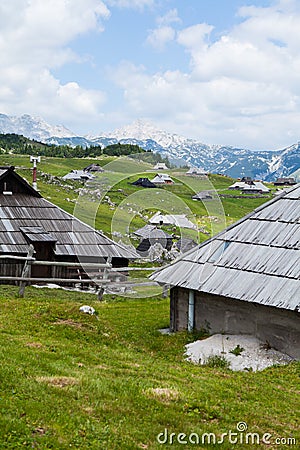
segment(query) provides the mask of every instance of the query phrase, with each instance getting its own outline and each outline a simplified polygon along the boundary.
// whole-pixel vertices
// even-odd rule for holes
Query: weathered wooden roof
[[[154,225],[150,225],[148,224],[141,228],[140,228],[133,232],[134,235],[144,238],[149,238],[152,231],[156,229],[156,226]]]
[[[132,259],[137,257],[136,251],[128,249],[108,238],[100,232],[95,230],[75,217],[43,198],[32,189],[24,193],[12,193],[12,195],[6,195],[0,192],[0,253],[27,253],[28,249],[28,240],[51,240],[56,243],[56,248],[55,253],[62,256],[109,257],[115,257]],[[29,187],[26,181],[10,170],[6,170],[6,175],[15,177],[16,181],[20,179]]]
[[[72,171],[62,177],[65,180],[86,180],[95,178],[95,175],[91,174],[89,171],[81,170],[70,170]]]
[[[44,230],[44,228],[35,226],[31,226],[33,227],[20,227],[21,232],[25,235],[30,242],[56,242],[56,239],[49,232]]]
[[[150,278],[156,281],[174,286],[178,286],[216,295],[292,310],[300,311],[300,185],[297,185],[263,205],[236,223],[214,237],[184,255],[173,263],[155,272]]]
[[[143,177],[145,178],[140,178],[131,184],[134,185],[135,185],[148,188],[156,188],[156,185],[149,180],[150,179]]]
[[[162,240],[167,239],[173,239],[172,235],[171,235],[167,233],[163,230],[152,225],[145,225],[145,226],[141,228],[135,232],[133,233],[143,238],[144,239]]]
[[[171,177],[167,174],[159,173],[155,175],[155,177],[151,180],[149,180],[153,183],[154,183],[158,184],[168,182],[173,183],[173,181]]]

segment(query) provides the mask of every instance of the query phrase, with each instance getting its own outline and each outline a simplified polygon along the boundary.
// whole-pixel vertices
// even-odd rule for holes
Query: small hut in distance
[[[140,178],[134,182],[130,183],[133,185],[142,187],[147,188],[156,188],[156,185],[153,183],[147,178]]]
[[[167,170],[170,168],[164,163],[160,162],[156,164],[153,168],[155,170]]]
[[[152,225],[171,225],[176,226],[182,228],[196,229],[196,225],[187,218],[185,214],[163,214],[159,211],[158,211],[149,219],[149,223]]]
[[[214,199],[216,194],[211,191],[207,190],[203,190],[205,191],[201,191],[194,195],[192,197],[193,200],[205,201],[209,201]]]
[[[82,181],[84,181],[94,179],[95,177],[94,173],[100,173],[104,172],[104,169],[97,163],[93,163],[81,170],[72,170],[62,178],[65,180]]]
[[[190,167],[188,171],[187,170],[186,175],[193,176],[203,177],[207,177],[208,173],[202,168],[194,167]]]
[[[167,174],[159,173],[161,174],[156,174],[154,178],[150,181],[155,184],[174,184],[174,182],[172,178]]]
[[[258,193],[260,194],[267,193],[271,190],[261,182],[252,180],[250,177],[244,177],[239,181],[236,182],[227,188],[230,190],[239,190],[243,193],[248,193],[253,194]]]
[[[155,226],[151,225],[147,225],[137,230],[133,233],[141,239],[139,244],[136,249],[138,253],[147,253],[154,244],[158,243],[165,249],[170,250],[172,246],[172,241],[173,237],[159,228]]]
[[[94,172],[103,173],[104,171],[103,167],[101,166],[97,163],[93,163],[89,165],[83,169],[86,172]]]
[[[64,181],[65,180],[80,181],[85,181],[90,180],[95,178],[95,175],[84,170],[70,170],[72,171],[62,177]]]
[[[283,178],[279,178],[273,183],[274,185],[275,186],[291,186],[297,184],[294,177],[281,177]]]

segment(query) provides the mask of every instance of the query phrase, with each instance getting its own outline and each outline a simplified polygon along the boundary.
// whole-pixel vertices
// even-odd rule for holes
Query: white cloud
[[[167,25],[169,25],[173,23],[181,23],[181,19],[179,18],[177,9],[175,8],[173,9],[168,11],[165,15],[161,16],[158,17],[156,21],[157,21],[158,25],[162,26]]]
[[[139,116],[158,121],[161,127],[209,142],[254,147],[277,148],[299,140],[300,98],[300,6],[298,0],[280,0],[277,4],[267,8],[250,6],[239,9],[240,23],[222,35],[217,35],[212,24],[200,23],[178,30],[182,23],[176,9],[171,9],[164,15],[157,18],[155,28],[148,33],[147,43],[158,50],[164,50],[170,42],[178,44],[178,51],[185,52],[189,59],[190,65],[186,71],[175,70],[150,74],[154,66],[148,68],[130,63],[121,63],[117,70],[111,68],[110,74],[124,93],[125,104],[116,111],[111,110],[107,115],[112,120],[116,117],[124,122],[127,116],[135,118]],[[54,70],[68,63],[82,63],[80,56],[70,49],[70,43],[75,39],[91,31],[100,33],[106,20],[110,17],[109,7],[140,9],[156,7],[159,3],[155,0],[39,0],[2,0],[0,4],[0,112],[11,114],[28,113],[41,116],[56,123],[62,122],[69,126],[89,122],[91,130],[94,124],[99,125],[104,105],[110,101],[103,91],[83,88],[76,79],[62,82],[54,74]]]
[[[106,2],[109,6],[113,6],[121,8],[142,9],[145,7],[151,7],[155,6],[156,1],[154,0],[106,0]]]
[[[204,23],[198,24],[187,28],[183,30],[178,33],[178,43],[182,45],[192,52],[197,51],[204,46],[207,47],[206,40],[209,35],[213,29],[213,26],[208,25]]]
[[[153,47],[158,50],[162,50],[165,48],[166,44],[174,40],[175,36],[175,31],[172,27],[168,26],[164,26],[151,30],[147,38],[147,43]]]
[[[157,50],[161,51],[165,49],[167,43],[174,41],[176,34],[175,29],[170,25],[173,23],[180,23],[181,19],[178,16],[177,9],[173,9],[168,11],[165,15],[159,16],[156,20],[158,27],[149,31],[148,36],[146,42],[151,46]]]
[[[262,8],[250,7],[240,9],[241,22],[223,35],[212,40],[213,25],[205,24],[197,24],[177,32],[177,42],[190,56],[190,72],[172,71],[147,75],[144,69],[126,65],[121,66],[122,82],[119,77],[117,81],[123,88],[130,113],[153,119],[158,118],[161,125],[174,123],[174,131],[209,142],[246,146],[253,148],[279,148],[299,139],[300,95],[299,75],[300,71],[300,8],[296,1],[282,1],[275,6]],[[164,42],[163,35],[160,42]]]
[[[68,62],[79,61],[79,57],[68,48],[68,44],[77,36],[92,30],[99,31],[103,30],[102,20],[107,19],[110,13],[103,1],[95,0],[78,0],[71,2],[67,0],[52,0],[48,2],[41,0],[17,0],[13,2],[6,0],[0,3],[0,61],[1,65],[0,78],[1,91],[0,106],[2,112],[14,114],[27,113],[42,115],[49,120],[62,121],[67,118],[76,120],[80,114],[84,114],[88,117],[93,115],[105,99],[103,93],[81,88],[75,83],[61,84],[59,80],[55,78],[51,71]]]

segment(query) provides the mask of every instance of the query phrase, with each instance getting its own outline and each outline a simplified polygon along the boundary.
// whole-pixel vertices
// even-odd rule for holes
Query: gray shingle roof
[[[186,254],[172,264],[155,272],[151,277],[154,281],[196,290],[203,292],[276,307],[300,311],[300,184],[253,211],[238,222]]]
[[[128,249],[108,238],[100,232],[95,230],[75,217],[43,198],[27,184],[27,182],[9,169],[0,174],[0,176],[10,176],[15,177],[15,180],[22,182],[25,188],[25,193],[14,193],[11,195],[5,195],[0,192],[0,253],[27,253],[28,249],[28,239],[51,240],[56,243],[55,254],[69,256],[112,257],[133,259],[138,257],[135,251]]]

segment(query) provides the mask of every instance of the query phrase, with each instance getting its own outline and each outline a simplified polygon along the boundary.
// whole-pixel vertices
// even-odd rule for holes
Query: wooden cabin
[[[201,191],[194,195],[192,197],[193,200],[208,201],[212,200],[216,198],[216,194],[212,191],[206,190],[202,191]]]
[[[69,180],[76,181],[85,182],[89,180],[91,180],[95,178],[95,175],[85,170],[75,170],[75,169],[70,172],[62,177],[65,181]]]
[[[146,255],[149,251],[151,247],[157,243],[159,243],[164,249],[169,250],[172,248],[173,237],[161,229],[151,225],[147,225],[142,228],[138,230],[136,230],[134,234],[140,237],[140,242],[136,250],[140,254]]]
[[[91,263],[105,263],[109,258],[112,262],[113,267],[127,267],[129,260],[137,257],[136,251],[125,248],[50,202],[42,197],[40,193],[35,190],[20,176],[15,172],[14,167],[0,167],[0,256],[27,256],[31,245],[34,249],[34,259],[42,261],[73,262],[82,264]],[[32,276],[42,278],[46,277],[61,278],[74,278],[74,268],[36,265],[32,267]],[[0,258],[0,276],[21,276],[24,263],[17,260]]]
[[[168,170],[168,168],[166,164],[161,162],[159,163],[158,163],[152,168],[155,170]]]
[[[152,183],[157,184],[168,184],[166,185],[174,184],[174,182],[172,178],[167,174],[159,173],[161,174],[156,174],[154,178],[151,181]]]
[[[300,360],[300,184],[274,198],[222,232],[184,255],[173,263],[155,272],[150,278],[160,283],[171,286],[170,303],[170,330],[175,331],[186,329],[190,331],[204,329],[211,333],[240,334],[251,334],[276,349]]]
[[[92,163],[83,169],[83,171],[87,172],[98,173],[103,173],[104,171],[103,167],[101,166],[97,163]]]
[[[270,189],[261,182],[257,181],[253,181],[251,180],[249,181],[240,181],[236,182],[227,188],[230,190],[240,190],[242,194],[243,193],[250,193],[255,194],[259,193],[260,194],[269,193]]]
[[[146,188],[156,188],[156,185],[149,180],[148,178],[142,177],[143,178],[138,178],[136,181],[131,183],[133,185]]]
[[[196,176],[202,178],[206,178],[208,174],[203,168],[195,167],[190,167],[188,171],[187,170],[186,175],[191,176]]]
[[[275,186],[291,186],[297,184],[294,177],[281,177],[283,178],[279,178],[273,183],[274,185]]]

